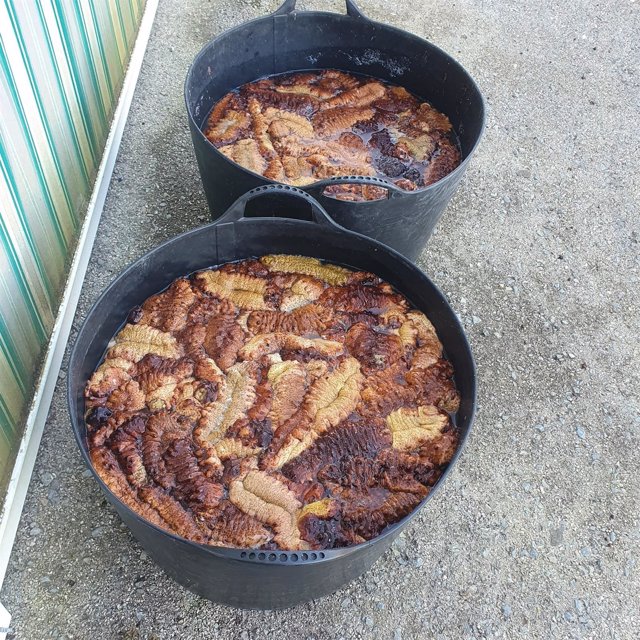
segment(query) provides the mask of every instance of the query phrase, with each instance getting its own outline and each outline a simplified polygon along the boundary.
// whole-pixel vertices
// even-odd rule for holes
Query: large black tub
[[[460,434],[460,445],[450,465],[435,488],[413,512],[374,539],[353,547],[313,552],[265,552],[207,546],[188,541],[160,529],[137,515],[115,497],[94,471],[94,476],[109,500],[147,552],[170,576],[186,587],[211,600],[242,608],[283,608],[333,592],[368,569],[423,507],[448,475],[462,451],[473,421],[476,389],[474,364],[468,343],[454,312],[443,296],[419,268],[395,251],[362,235],[347,231],[333,223],[321,207],[307,194],[293,187],[273,185],[258,188],[239,199],[219,221],[183,234],[161,245],[130,266],[107,289],[89,312],[72,351],[68,373],[68,402],[73,429],[85,462],[93,470],[87,448],[83,393],[86,382],[100,362],[108,343],[124,322],[132,308],[166,287],[176,278],[207,267],[271,253],[285,253],[309,256],[375,273],[396,287],[417,308],[426,313],[438,332],[447,356],[455,368],[455,381],[461,396],[460,408],[454,419]],[[264,215],[283,214],[299,218],[243,217],[249,202],[259,206]]]
[[[403,191],[392,185],[388,188],[388,199],[369,202],[345,202],[323,194],[326,185],[338,183],[390,185],[376,178],[356,177],[328,179],[303,188],[316,197],[334,220],[346,227],[384,242],[413,260],[420,254],[460,181],[481,136],[485,120],[483,99],[473,79],[454,59],[427,41],[399,29],[367,19],[351,0],[347,0],[347,15],[323,12],[299,12],[295,10],[295,0],[287,0],[274,14],[245,23],[224,33],[207,44],[197,56],[187,75],[185,86],[185,96],[194,148],[205,192],[213,219],[219,217],[233,201],[248,190],[273,181],[242,167],[221,154],[202,133],[202,127],[212,107],[224,94],[240,85],[268,75],[298,70],[332,68],[371,76],[398,84],[430,103],[450,118],[461,144],[462,162],[453,172],[431,186],[412,192]]]

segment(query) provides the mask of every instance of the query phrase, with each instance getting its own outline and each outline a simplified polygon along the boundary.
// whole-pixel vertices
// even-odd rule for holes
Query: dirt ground
[[[640,119],[640,23],[638,2],[506,2],[491,0],[447,3],[360,0],[364,13],[429,39],[458,58],[478,82],[489,104],[487,132],[462,184],[419,263],[448,296],[468,332],[479,371],[479,411],[470,444],[444,488],[370,572],[330,597],[281,612],[243,612],[212,604],[176,585],[156,567],[118,519],[83,465],[72,436],[65,400],[65,373],[60,376],[1,599],[12,614],[13,638],[239,639],[423,639],[521,638],[530,640],[580,638],[631,640],[640,637],[639,404],[639,222],[638,123]],[[233,25],[275,9],[274,1],[162,0],[119,155],[77,315],[76,328],[102,289],[130,262],[164,239],[207,221],[207,210],[193,158],[181,88],[190,61],[207,40]],[[316,0],[307,7],[343,10],[343,5]]]

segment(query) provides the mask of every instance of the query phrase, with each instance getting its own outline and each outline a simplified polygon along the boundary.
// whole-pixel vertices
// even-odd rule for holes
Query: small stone
[[[47,486],[53,481],[54,477],[50,472],[43,472],[40,476],[41,481],[44,486]]]
[[[474,315],[472,315],[472,323],[475,325],[480,323],[481,321],[481,320],[478,316]]]
[[[99,526],[95,528],[94,528],[91,533],[91,537],[95,538],[99,538],[103,536],[106,530],[107,529],[103,526]]]
[[[350,607],[352,604],[352,600],[349,598],[344,598],[341,602],[341,607],[345,609]]]
[[[565,621],[570,622],[574,622],[575,620],[575,616],[573,613],[573,612],[568,611],[563,614]]]
[[[580,426],[579,425],[576,429],[576,433],[580,439],[584,439],[586,435],[584,428],[583,428]]]
[[[55,506],[59,504],[60,502],[60,495],[58,491],[53,487],[48,491],[47,495],[47,499],[49,503]]]
[[[536,549],[532,548],[529,552],[529,556],[533,559],[537,559],[539,555]]]
[[[506,603],[505,602],[502,606],[502,612],[503,616],[507,619],[511,616],[512,612],[512,609],[510,605]]]
[[[47,584],[51,582],[51,578],[48,576],[44,576],[40,579],[40,583],[43,584]]]
[[[608,535],[607,538],[610,543],[614,543],[616,541],[617,537],[615,532],[611,531]]]
[[[88,478],[92,477],[93,474],[91,470],[90,469],[86,469],[82,474],[82,477],[87,478]]]
[[[545,428],[546,427],[542,424],[540,423],[535,425],[534,424],[534,429],[535,429],[540,432],[544,432]]]
[[[589,557],[591,554],[591,548],[589,547],[583,547],[580,552],[580,554],[584,557]]]
[[[587,611],[586,605],[584,601],[580,599],[576,598],[574,602],[575,607],[578,613],[582,615],[586,613]]]
[[[241,640],[249,640],[250,636],[249,637],[249,632],[245,630],[243,630],[240,635]]]
[[[383,602],[379,601],[375,603],[375,606],[376,610],[384,610],[385,606],[385,605]]]
[[[393,640],[402,640],[402,629],[400,628],[396,628],[394,631],[394,633]]]
[[[373,628],[375,623],[374,622],[373,618],[369,616],[364,616],[363,619],[364,625],[370,628]]]
[[[143,612],[139,611],[135,614],[138,622],[141,622],[144,618],[145,617]]]
[[[147,560],[149,556],[148,556],[146,552],[142,551],[140,554],[140,560]]]
[[[550,544],[553,546],[557,546],[563,544],[563,531],[564,531],[562,527],[554,529],[550,529]]]
[[[531,170],[527,169],[516,170],[516,174],[521,177],[527,178],[531,178]]]

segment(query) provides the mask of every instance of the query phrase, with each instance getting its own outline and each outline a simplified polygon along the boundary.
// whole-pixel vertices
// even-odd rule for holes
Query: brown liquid
[[[372,78],[328,70],[281,74],[246,84],[224,96],[213,108],[204,127],[205,134],[212,143],[233,161],[268,178],[296,186],[304,186],[327,178],[353,175],[372,176],[411,191],[429,186],[455,169],[460,162],[459,144],[448,118],[400,87]],[[386,197],[386,189],[378,186],[354,184],[328,186],[324,193],[346,200],[373,200]],[[290,127],[287,114],[295,120],[295,130]]]
[[[88,445],[94,468],[120,501],[154,524],[188,539],[209,544],[262,549],[319,549],[352,545],[373,538],[415,508],[430,491],[453,456],[459,439],[449,414],[456,411],[458,401],[451,364],[443,357],[441,344],[425,315],[412,309],[405,298],[375,276],[296,256],[266,256],[202,271],[176,282],[138,307],[118,333],[85,390]]]

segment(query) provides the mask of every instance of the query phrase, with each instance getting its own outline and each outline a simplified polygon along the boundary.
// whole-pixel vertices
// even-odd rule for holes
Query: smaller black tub
[[[185,233],[159,246],[138,260],[113,281],[88,313],[72,350],[68,372],[68,402],[72,427],[83,458],[108,499],[143,547],[160,567],[179,583],[206,598],[235,607],[265,609],[284,608],[331,593],[363,573],[387,550],[393,541],[441,486],[460,456],[472,425],[476,403],[476,379],[474,363],[467,340],[454,312],[444,297],[421,270],[393,249],[359,234],[347,231],[333,222],[319,204],[303,191],[282,184],[258,188],[239,199],[219,221]],[[402,292],[416,308],[427,314],[437,331],[456,373],[455,381],[461,396],[460,408],[454,419],[460,434],[460,445],[451,463],[434,489],[411,514],[388,528],[377,538],[352,547],[311,552],[265,552],[249,549],[220,548],[198,544],[168,533],[140,517],[112,494],[93,469],[88,453],[83,394],[86,382],[101,360],[108,343],[121,326],[132,308],[166,287],[175,279],[197,270],[269,253],[285,253],[309,256],[377,274]],[[243,217],[258,211],[262,217]],[[278,214],[291,218],[269,217]]]
[[[457,134],[461,149],[461,163],[454,171],[430,186],[411,192],[374,177],[345,176],[321,181],[302,188],[317,199],[335,221],[347,228],[384,242],[414,261],[422,251],[455,191],[481,138],[485,121],[484,100],[474,80],[456,60],[431,43],[403,30],[368,19],[351,0],[346,0],[347,14],[312,11],[296,11],[296,0],[288,0],[273,14],[247,22],[222,34],[209,42],[196,57],[188,72],[185,83],[185,99],[196,158],[212,218],[216,219],[240,196],[251,189],[274,182],[233,162],[212,145],[202,132],[203,125],[214,104],[227,93],[241,85],[266,76],[295,71],[332,68],[376,78],[400,85],[448,116]],[[369,184],[387,187],[388,198],[369,202],[347,202],[323,194],[327,186],[340,183]]]

